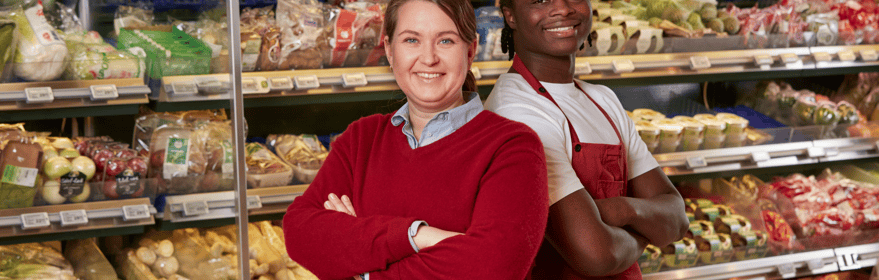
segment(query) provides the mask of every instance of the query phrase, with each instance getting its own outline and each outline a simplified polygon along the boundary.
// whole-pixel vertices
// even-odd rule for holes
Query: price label
[[[832,61],[832,58],[830,54],[826,52],[818,52],[813,54],[814,58],[816,62],[828,62]]]
[[[781,60],[786,64],[791,64],[800,61],[800,59],[798,55],[790,53],[786,53],[780,55]]]
[[[687,161],[687,166],[691,169],[703,167],[707,166],[707,162],[704,157],[700,156],[696,156],[698,157],[693,157],[687,158],[686,163]]]
[[[59,213],[61,220],[61,226],[63,227],[70,226],[88,224],[88,218],[87,214],[85,210],[80,209],[78,210],[63,211]]]
[[[809,260],[807,261],[807,265],[810,270],[815,271],[822,269],[824,267],[824,263],[822,259],[816,259],[812,260]]]
[[[222,86],[222,85],[218,79],[214,77],[197,77],[195,80],[197,87],[202,89],[207,88],[219,87]]]
[[[54,96],[51,87],[37,87],[35,88],[25,88],[26,100],[26,104],[50,103],[50,102],[54,101]]]
[[[472,66],[470,69],[471,73],[473,74],[475,79],[478,80],[482,78],[482,76],[479,68],[475,66]]]
[[[254,209],[259,209],[263,207],[261,200],[259,196],[253,195],[255,196],[248,196],[247,199],[247,208],[251,210]]]
[[[198,89],[197,85],[193,82],[174,82],[176,83],[172,83],[172,91],[174,95],[194,95],[198,94]]]
[[[863,266],[859,263],[859,258],[858,254],[854,253],[843,253],[837,252],[837,261],[840,271],[859,269]]]
[[[862,50],[860,51],[861,59],[864,61],[875,61],[879,59],[879,55],[877,55],[877,51],[872,49],[868,49],[870,50]]]
[[[613,60],[612,63],[613,71],[618,74],[621,73],[627,73],[632,72],[636,69],[632,61],[627,59],[623,59],[621,60]]]
[[[840,60],[848,62],[855,61],[856,59],[855,53],[851,50],[843,50],[837,53],[837,54]]]
[[[344,87],[354,87],[363,86],[367,85],[367,80],[365,74],[361,72],[362,73],[346,73],[342,75],[343,88]]]
[[[591,74],[593,70],[592,71],[591,64],[587,61],[581,61],[575,63],[575,73],[579,75]]]
[[[49,227],[50,223],[48,213],[44,212],[37,213],[30,213],[21,215],[22,229],[26,230],[31,229]]]
[[[839,150],[838,147],[829,147],[825,148],[825,156],[829,157],[838,155],[839,154]]]
[[[808,157],[812,158],[824,156],[826,154],[825,152],[825,148],[823,147],[810,147],[807,149],[807,153]]]
[[[755,63],[758,66],[768,66],[772,64],[773,62],[773,58],[769,55],[754,55]]]
[[[189,216],[204,215],[209,213],[209,209],[206,201],[190,201],[183,204],[183,211],[185,216]]]
[[[296,76],[295,79],[295,88],[298,90],[312,89],[320,87],[320,84],[316,75],[310,75],[308,76]]]
[[[242,93],[245,94],[251,94],[258,93],[259,89],[259,87],[255,79],[253,78],[243,78],[242,81]]]
[[[148,219],[150,216],[150,211],[148,206],[144,204],[139,205],[133,205],[123,206],[123,220],[126,221],[145,219]]]
[[[116,85],[96,85],[90,86],[91,96],[91,101],[102,100],[106,100],[115,99],[119,97],[118,91]]]
[[[790,263],[786,264],[782,264],[777,267],[778,271],[782,278],[786,279],[795,277],[796,275],[796,269],[794,265]]]
[[[769,152],[752,152],[751,156],[753,161],[756,162],[762,162],[770,160],[770,155],[767,153]]]
[[[707,69],[711,67],[710,59],[706,56],[692,56],[694,57],[690,57],[690,66],[692,70],[696,70]]]
[[[273,78],[269,79],[269,88],[273,91],[284,91],[291,90],[295,87],[290,77],[279,77],[277,78]]]

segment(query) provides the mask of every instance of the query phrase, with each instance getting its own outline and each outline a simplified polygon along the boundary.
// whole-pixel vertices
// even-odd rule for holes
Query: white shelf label
[[[30,229],[39,228],[49,227],[50,223],[48,213],[44,212],[40,212],[38,213],[30,213],[21,215],[22,229],[26,230]]]
[[[758,66],[768,66],[772,64],[774,60],[773,59],[770,55],[764,55],[754,55],[755,63]]]
[[[706,56],[692,56],[694,57],[690,57],[690,66],[692,70],[696,70],[707,69],[711,67],[710,59]]]
[[[808,157],[812,158],[824,156],[826,154],[825,151],[824,147],[809,147],[807,150]]]
[[[126,221],[145,219],[150,218],[150,210],[148,206],[144,204],[139,205],[133,205],[123,206],[123,220]]]
[[[764,161],[756,162],[757,166],[763,168],[761,167],[781,166],[792,165],[796,165],[800,162],[799,161],[796,156],[789,156],[785,157],[782,157],[768,160]]]
[[[826,52],[818,52],[813,54],[814,58],[816,62],[828,62],[832,61],[832,58],[830,54]]]
[[[482,77],[481,73],[479,68],[475,66],[471,66],[470,70],[476,80],[480,80]]]
[[[790,53],[785,53],[780,55],[781,60],[786,64],[791,64],[800,61],[800,59],[798,55]]]
[[[196,77],[195,80],[196,84],[198,88],[203,89],[218,87],[221,87],[222,85],[218,79],[214,77]]]
[[[877,51],[872,49],[868,49],[870,50],[862,50],[860,51],[861,59],[864,61],[875,61],[879,59],[879,55],[877,55]]]
[[[354,87],[363,86],[367,85],[367,81],[366,77],[364,73],[360,72],[361,73],[346,73],[342,75],[342,79],[343,87]]]
[[[704,157],[700,156],[695,156],[697,157],[691,157],[686,159],[687,164],[688,168],[692,169],[707,166],[707,162]]]
[[[838,155],[839,154],[839,150],[838,147],[829,147],[825,148],[825,156],[829,157]]]
[[[115,99],[119,97],[117,87],[114,85],[96,85],[90,86],[91,96],[91,101],[100,100],[106,100]]]
[[[782,264],[777,267],[778,271],[782,278],[786,279],[795,277],[796,275],[796,268],[793,264],[789,263],[785,264]]]
[[[51,103],[50,102],[54,101],[54,96],[51,87],[36,87],[34,88],[25,88],[26,102],[26,104]]]
[[[247,206],[248,210],[259,209],[263,207],[260,196],[253,195],[255,196],[248,196],[247,199]]]
[[[843,50],[837,53],[837,54],[840,60],[848,62],[855,61],[856,59],[855,53],[851,50]]]
[[[579,75],[591,74],[593,70],[592,71],[591,64],[587,61],[583,61],[579,62],[575,62],[575,73]]]
[[[296,76],[295,79],[295,88],[298,90],[312,89],[320,87],[320,84],[316,75],[310,75],[308,76]]]
[[[254,78],[243,78],[242,81],[242,93],[245,94],[252,94],[259,93],[259,86]]]
[[[769,152],[752,152],[751,156],[753,161],[756,162],[762,162],[770,160],[771,156],[767,153]]]
[[[813,273],[822,269],[823,269],[824,265],[824,263],[822,259],[814,259],[816,260],[811,260],[807,261],[807,266]]]
[[[62,227],[78,225],[83,225],[88,223],[88,217],[86,211],[82,209],[77,210],[63,211],[62,210],[59,214],[61,218],[61,225]]]
[[[291,90],[295,87],[290,77],[275,77],[277,78],[273,78],[269,79],[269,86],[270,90],[275,91],[284,91]]]
[[[862,267],[858,261],[859,257],[857,253],[843,253],[841,254],[837,252],[837,261],[840,271],[852,270],[859,269]]]
[[[204,215],[209,213],[209,209],[206,201],[192,201],[183,203],[183,210],[184,216],[191,216]]]
[[[194,95],[198,94],[198,89],[197,85],[193,82],[174,82],[176,83],[172,83],[172,91],[174,95]]]
[[[621,60],[613,60],[612,63],[613,71],[618,74],[621,73],[627,73],[632,72],[636,69],[632,61],[627,59],[623,59]]]

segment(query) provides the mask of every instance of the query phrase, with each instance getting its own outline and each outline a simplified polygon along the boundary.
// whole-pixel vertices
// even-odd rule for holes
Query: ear
[[[472,67],[472,64],[474,61],[476,54],[478,44],[478,40],[474,40],[473,42],[469,44],[468,49],[468,65],[471,65]]]
[[[516,24],[516,20],[513,12],[510,7],[502,7],[502,13],[505,21],[508,26],[512,29],[517,29]]]
[[[390,43],[389,38],[388,36],[384,36],[383,41],[387,59],[388,59],[389,65],[393,66],[393,49]]]

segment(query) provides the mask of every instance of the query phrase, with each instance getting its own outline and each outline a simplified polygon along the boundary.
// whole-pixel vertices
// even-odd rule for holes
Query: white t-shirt
[[[521,122],[532,128],[539,136],[544,146],[548,168],[549,202],[553,204],[570,194],[584,187],[578,178],[571,163],[573,153],[569,129],[565,116],[570,120],[581,142],[605,144],[620,144],[613,128],[602,113],[573,83],[561,84],[540,82],[559,105],[564,113],[548,99],[538,94],[520,74],[507,73],[500,76],[484,105],[486,109],[512,120]],[[657,167],[657,163],[638,134],[633,121],[629,118],[616,95],[606,86],[595,85],[577,80],[581,88],[604,109],[620,131],[627,153],[629,180]]]

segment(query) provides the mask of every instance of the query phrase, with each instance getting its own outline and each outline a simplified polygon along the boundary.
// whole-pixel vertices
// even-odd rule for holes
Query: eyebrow
[[[443,31],[438,34],[438,37],[441,36],[450,34],[459,37],[461,36],[455,31]],[[398,35],[402,35],[408,33],[416,36],[420,36],[420,33],[417,32],[412,30],[404,30],[399,33],[398,34]]]

